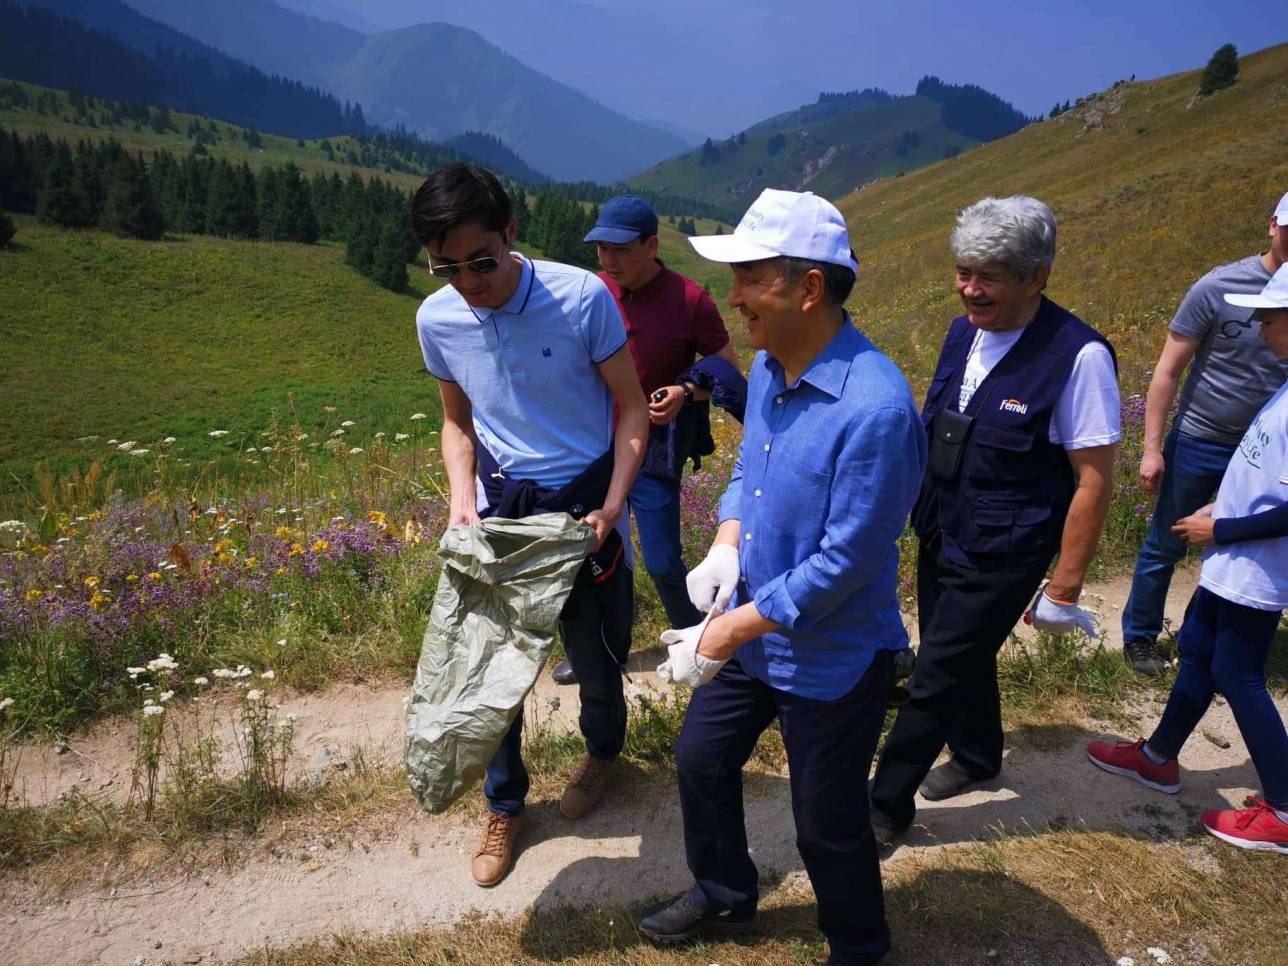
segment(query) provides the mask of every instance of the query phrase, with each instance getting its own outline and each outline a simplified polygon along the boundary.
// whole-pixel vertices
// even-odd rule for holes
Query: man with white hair
[[[1076,605],[1108,511],[1113,463],[1120,432],[1115,357],[1105,338],[1044,295],[1055,255],[1056,222],[1049,208],[1035,198],[1016,196],[981,200],[962,211],[951,240],[956,262],[956,289],[967,312],[951,323],[921,416],[930,439],[928,471],[911,518],[920,544],[917,570],[920,643],[909,694],[886,741],[871,790],[872,820],[878,843],[887,844],[912,823],[918,786],[924,799],[943,800],[998,774],[1002,764],[1003,738],[996,658],[1001,646],[1032,600],[1031,619],[1039,629],[1096,633],[1093,621]],[[1043,594],[1033,599],[1055,555],[1060,557]],[[946,743],[952,757],[930,771]]]
[[[744,929],[755,921],[759,877],[747,847],[741,773],[761,733],[777,718],[788,758],[796,842],[818,901],[818,925],[828,941],[832,966],[877,962],[889,949],[877,850],[867,812],[866,781],[884,717],[895,653],[908,645],[897,602],[898,536],[920,485],[927,445],[910,389],[897,367],[857,330],[844,308],[857,272],[842,214],[826,200],[809,193],[766,190],[730,235],[690,239],[699,255],[730,264],[734,277],[728,303],[741,313],[757,355],[751,365],[743,439],[729,486],[719,505],[720,527],[709,555],[688,577],[689,593],[698,609],[714,615],[693,627],[667,631],[662,678],[695,687],[675,753],[688,866],[695,880],[689,890],[644,912],[639,929],[658,942],[679,942],[706,930]]]

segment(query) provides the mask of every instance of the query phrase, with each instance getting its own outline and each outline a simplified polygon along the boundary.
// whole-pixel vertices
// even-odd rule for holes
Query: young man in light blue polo
[[[584,565],[561,616],[559,632],[580,683],[580,724],[588,750],[561,798],[560,809],[569,818],[579,818],[598,803],[625,737],[626,710],[620,670],[629,649],[632,604],[627,498],[643,455],[649,424],[646,404],[627,345],[623,322],[610,293],[591,272],[556,263],[530,260],[511,250],[517,228],[505,190],[491,173],[462,163],[439,168],[422,184],[413,202],[413,229],[428,251],[431,274],[450,282],[425,300],[417,314],[417,330],[427,369],[438,379],[443,411],[442,452],[450,489],[449,526],[474,524],[517,491],[553,501],[576,488],[580,505],[559,506],[596,529],[596,553],[616,545],[620,552],[597,568]],[[488,818],[471,861],[472,878],[481,886],[495,886],[509,870],[530,780],[521,755],[521,714],[487,768]]]
[[[704,611],[729,609],[694,627],[665,632],[668,655],[661,677],[695,687],[676,752],[687,861],[695,882],[687,892],[642,914],[640,929],[658,942],[679,942],[707,929],[736,929],[753,923],[758,899],[757,872],[747,850],[740,774],[760,735],[777,717],[788,757],[796,839],[817,898],[819,927],[829,941],[832,966],[877,962],[890,948],[875,840],[868,818],[867,780],[886,706],[895,653],[908,644],[896,597],[897,539],[921,484],[927,441],[909,386],[897,367],[857,330],[843,307],[858,271],[838,209],[813,194],[768,190],[752,205],[732,235],[690,239],[699,255],[732,265],[731,303],[746,321],[750,343],[759,350],[751,366],[744,436],[731,481],[721,501],[719,531],[709,555],[687,578],[694,605]]]

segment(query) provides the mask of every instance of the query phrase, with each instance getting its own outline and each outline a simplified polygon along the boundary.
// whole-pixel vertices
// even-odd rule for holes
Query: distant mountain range
[[[472,31],[437,22],[370,34],[286,9],[270,0],[129,0],[140,12],[262,69],[315,84],[343,99],[360,102],[370,122],[391,126],[399,124],[424,137],[443,140],[471,130],[493,135],[532,165],[560,180],[614,182],[680,150],[690,142],[672,132],[625,116],[523,64]]]
[[[46,0],[28,5],[0,0],[0,76],[117,100],[147,103],[187,112],[205,114],[238,124],[293,137],[321,137],[366,133],[368,126],[359,108],[341,103],[336,97],[293,80],[274,77],[147,18],[115,0]]]
[[[912,96],[896,96],[880,89],[824,93],[813,103],[773,116],[724,141],[707,140],[701,147],[667,160],[629,179],[630,185],[660,193],[693,197],[736,214],[765,187],[807,189],[835,199],[876,178],[896,175],[957,154],[1020,129],[1031,120],[997,96],[975,86],[946,84],[934,77],[924,77]]]

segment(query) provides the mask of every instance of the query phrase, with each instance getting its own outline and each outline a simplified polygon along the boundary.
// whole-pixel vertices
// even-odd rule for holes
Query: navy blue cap
[[[642,236],[646,237],[658,234],[659,223],[655,211],[644,199],[637,196],[624,195],[611,198],[601,208],[596,224],[584,238],[584,242],[606,242],[612,244],[624,244]]]

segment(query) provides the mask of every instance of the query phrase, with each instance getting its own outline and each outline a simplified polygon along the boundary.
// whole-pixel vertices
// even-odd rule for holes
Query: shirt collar
[[[628,290],[621,287],[614,282],[603,272],[599,273],[599,277],[603,280],[614,296],[620,300],[629,300],[648,299],[660,289],[670,271],[659,257],[654,260],[660,269],[651,280],[636,290]]]
[[[835,398],[841,398],[849,373],[851,364],[861,348],[861,338],[847,311],[844,315],[844,322],[834,337],[817,355],[798,379],[797,385],[803,382]],[[777,379],[783,380],[783,371],[781,363],[766,354],[766,362]]]
[[[471,311],[480,322],[485,321],[492,316],[499,313],[504,314],[517,315],[522,314],[529,300],[535,279],[535,271],[531,260],[516,251],[515,255],[520,259],[520,277],[514,292],[506,302],[494,309],[478,310],[471,306]]]

